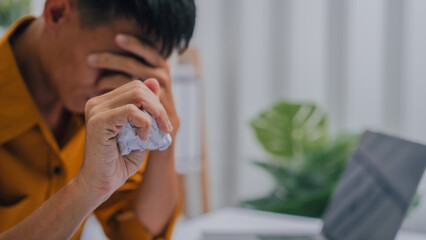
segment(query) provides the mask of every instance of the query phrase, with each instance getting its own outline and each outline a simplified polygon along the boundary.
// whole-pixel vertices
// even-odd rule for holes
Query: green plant
[[[343,134],[330,140],[327,128],[327,118],[325,112],[313,104],[301,103],[279,102],[252,121],[251,125],[255,132],[257,138],[266,151],[271,155],[270,161],[255,161],[255,165],[267,171],[275,181],[275,189],[268,195],[262,198],[243,202],[243,206],[252,207],[263,210],[284,213],[315,217],[321,217],[325,209],[349,157],[353,151],[358,140],[358,135]]]
[[[1,0],[0,3],[0,26],[8,27],[10,25],[14,22],[19,18],[29,13],[30,11],[30,0]]]

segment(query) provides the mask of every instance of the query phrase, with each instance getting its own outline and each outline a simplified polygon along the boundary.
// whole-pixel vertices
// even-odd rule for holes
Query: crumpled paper
[[[131,151],[136,150],[142,151],[147,149],[154,150],[165,150],[171,145],[172,141],[170,134],[166,134],[161,131],[158,127],[157,123],[155,120],[148,112],[144,111],[146,113],[151,117],[152,122],[148,141],[141,140],[137,134],[137,129],[131,122],[123,126],[119,133],[117,137],[117,143],[122,156],[128,155]]]

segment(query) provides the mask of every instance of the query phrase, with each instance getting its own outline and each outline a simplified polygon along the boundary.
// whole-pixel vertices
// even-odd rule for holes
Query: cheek
[[[82,66],[79,68],[74,68],[72,73],[65,79],[61,79],[67,83],[63,85],[64,87],[62,90],[62,99],[64,104],[67,109],[73,112],[80,113],[84,112],[85,103],[91,98],[97,95],[99,95],[99,91],[96,87],[96,82],[99,71],[96,70],[89,67]]]
[[[81,113],[84,112],[84,107],[87,100],[97,95],[98,94],[95,88],[96,82],[100,72],[96,69],[90,67],[87,63],[88,50],[84,49],[82,45],[75,44],[72,46],[66,47],[61,53],[56,55],[52,61],[51,66],[52,71],[51,72],[49,78],[60,100],[69,111]]]

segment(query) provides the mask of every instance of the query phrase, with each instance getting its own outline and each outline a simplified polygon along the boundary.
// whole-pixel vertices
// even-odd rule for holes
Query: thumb
[[[145,79],[144,83],[152,92],[158,96],[159,96],[160,87],[159,83],[156,79],[152,78],[150,78],[146,80]]]

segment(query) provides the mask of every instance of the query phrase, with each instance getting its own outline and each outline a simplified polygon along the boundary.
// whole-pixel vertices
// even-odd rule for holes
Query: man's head
[[[107,72],[90,67],[87,62],[87,57],[91,54],[101,52],[110,52],[129,56],[130,55],[117,46],[115,39],[117,35],[121,33],[134,35],[143,42],[154,47],[163,58],[168,58],[174,49],[181,52],[186,49],[192,36],[195,23],[195,9],[194,0],[47,0],[43,14],[43,24],[41,49],[43,57],[41,59],[46,77],[52,85],[67,109],[74,112],[83,112],[85,103],[88,99],[101,93],[107,89],[100,89],[97,85],[100,78]]]
[[[81,27],[86,28],[95,28],[102,25],[106,25],[118,19],[126,19],[137,23],[143,36],[153,36],[156,42],[161,42],[161,53],[166,56],[169,56],[175,47],[181,52],[187,47],[192,36],[195,20],[195,6],[193,0],[77,0],[77,5],[80,15]]]

